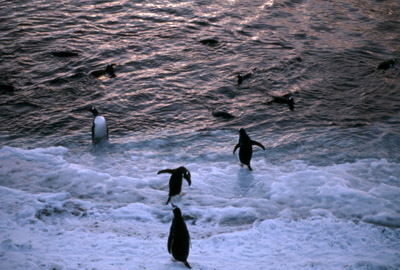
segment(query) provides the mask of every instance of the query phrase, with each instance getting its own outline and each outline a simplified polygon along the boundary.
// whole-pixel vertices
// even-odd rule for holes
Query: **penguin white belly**
[[[98,138],[102,138],[107,136],[107,127],[105,118],[102,116],[97,116],[94,121],[95,126],[94,131],[95,137]]]

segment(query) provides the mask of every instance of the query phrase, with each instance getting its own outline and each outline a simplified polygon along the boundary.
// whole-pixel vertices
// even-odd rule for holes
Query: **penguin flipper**
[[[186,261],[184,262],[183,262],[186,267],[190,269],[191,269],[191,267],[187,261]]]
[[[165,170],[161,170],[157,172],[157,174],[168,173],[172,174],[174,171],[175,170],[169,169],[163,169]]]
[[[174,237],[174,225],[172,224],[170,229],[170,233],[168,239],[168,251],[171,255],[172,249],[172,245]]]
[[[170,202],[171,198],[171,197],[172,196],[169,196],[167,201],[166,204],[167,206],[169,202]]]
[[[254,145],[258,146],[264,150],[265,150],[264,146],[260,143],[256,141],[252,140],[251,139],[251,144]]]
[[[92,135],[92,142],[95,143],[95,139],[94,128],[94,121],[91,129]]]
[[[239,144],[238,144],[234,147],[233,154],[236,152],[237,148],[239,148]]]

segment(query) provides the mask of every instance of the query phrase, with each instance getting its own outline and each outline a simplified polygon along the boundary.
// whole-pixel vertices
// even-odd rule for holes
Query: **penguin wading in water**
[[[239,153],[239,159],[242,164],[247,165],[247,166],[251,171],[250,161],[252,157],[252,145],[256,145],[260,147],[264,150],[265,150],[264,146],[260,143],[252,140],[250,138],[242,127],[239,131],[239,140],[235,147],[234,148],[233,153],[235,153],[238,147],[239,148],[240,146]]]
[[[170,178],[169,185],[169,197],[166,203],[166,206],[170,201],[172,196],[174,196],[180,194],[182,185],[182,178],[184,178],[187,180],[189,187],[191,184],[191,177],[190,173],[185,167],[181,166],[181,167],[174,169],[166,169],[158,171],[157,174],[168,173],[172,174]]]
[[[178,207],[172,204],[174,217],[171,224],[170,231],[168,239],[168,252],[172,255],[175,260],[183,262],[187,268],[191,268],[187,260],[189,254],[190,242],[190,236],[186,225],[183,219],[181,211]]]
[[[109,138],[108,133],[108,129],[106,121],[104,117],[100,115],[95,107],[91,107],[89,111],[92,112],[93,116],[94,116],[93,120],[92,131],[92,138],[93,144],[97,144],[101,142],[103,139],[108,140]]]

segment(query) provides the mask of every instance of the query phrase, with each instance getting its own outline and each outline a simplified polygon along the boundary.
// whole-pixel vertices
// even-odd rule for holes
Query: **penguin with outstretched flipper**
[[[174,169],[166,169],[158,171],[157,174],[168,173],[172,174],[171,175],[169,183],[169,195],[168,199],[166,203],[167,205],[170,201],[172,196],[173,196],[177,195],[181,193],[182,181],[183,177],[187,180],[189,187],[191,184],[191,177],[190,173],[185,167],[181,166],[181,167]]]
[[[264,150],[265,150],[264,146],[261,143],[251,140],[244,129],[242,127],[239,131],[239,140],[235,147],[234,148],[233,153],[235,153],[238,147],[239,149],[239,159],[242,164],[247,165],[247,166],[251,171],[252,169],[250,163],[252,156],[252,145],[255,145],[260,147]]]

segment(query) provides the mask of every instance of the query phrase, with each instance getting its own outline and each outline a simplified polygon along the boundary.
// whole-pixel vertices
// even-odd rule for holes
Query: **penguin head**
[[[115,77],[115,71],[113,67],[115,64],[111,64],[107,65],[107,66],[105,70],[111,77]]]
[[[243,141],[241,142],[245,141],[249,141],[250,139],[250,138],[246,132],[242,127],[239,131],[239,140]]]
[[[182,166],[183,167],[179,167],[178,170],[182,173],[183,179],[184,177],[187,181],[189,186],[191,185],[191,175],[189,171],[184,167]]]
[[[239,133],[240,136],[248,136],[246,132],[243,128],[240,128]]]
[[[294,107],[294,98],[291,96],[290,95],[287,99],[287,104],[289,105],[290,109],[293,109]]]
[[[93,116],[95,117],[99,115],[98,111],[97,110],[93,105],[89,110],[91,113],[92,111]]]
[[[237,75],[238,79],[238,83],[239,85],[242,84],[243,80],[243,76],[240,74]]]
[[[182,214],[180,208],[175,205],[171,203],[171,204],[173,208],[174,217],[182,217]]]
[[[289,98],[288,96],[287,102],[291,110],[292,109],[294,108],[294,99],[291,95]]]

